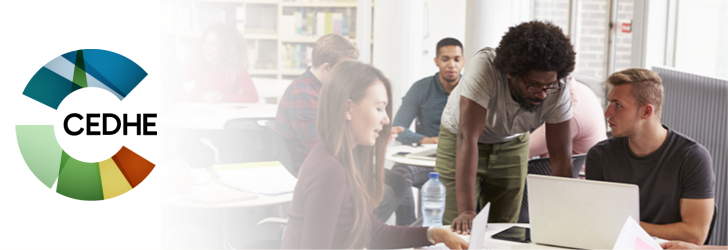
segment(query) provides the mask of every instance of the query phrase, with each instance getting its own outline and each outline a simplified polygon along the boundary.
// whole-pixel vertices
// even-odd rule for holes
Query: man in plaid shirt
[[[351,60],[357,60],[359,56],[359,51],[349,40],[339,35],[329,34],[318,39],[312,51],[312,66],[307,69],[304,74],[296,78],[286,90],[281,100],[277,111],[276,122],[276,129],[285,138],[296,172],[298,170],[311,149],[319,140],[315,125],[318,95],[324,81],[333,67],[340,61]]]

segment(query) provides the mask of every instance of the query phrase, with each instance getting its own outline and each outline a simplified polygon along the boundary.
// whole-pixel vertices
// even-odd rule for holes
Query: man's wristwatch
[[[433,236],[433,231],[434,227],[429,227],[427,230],[427,238],[428,240],[431,244],[435,245],[436,243]]]

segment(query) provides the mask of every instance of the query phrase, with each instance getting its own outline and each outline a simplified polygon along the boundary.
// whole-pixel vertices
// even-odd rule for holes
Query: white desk
[[[218,220],[219,225],[219,229],[222,234],[221,243],[224,249],[235,249],[230,242],[231,237],[229,231],[229,211],[242,208],[249,208],[278,205],[291,202],[294,193],[292,193],[273,196],[259,195],[254,199],[233,202],[214,204],[204,204],[192,201],[186,198],[186,194],[169,196],[162,198],[162,205],[171,210],[164,210],[168,212],[179,210],[183,210],[191,208],[196,209],[222,209],[222,219]],[[213,181],[205,184],[193,186],[190,193],[230,189],[228,187]],[[204,217],[208,212],[196,211],[198,212],[185,213],[184,220],[194,221]],[[276,208],[279,217],[285,216],[282,206]],[[234,236],[239,238],[239,235]]]
[[[553,246],[542,245],[531,242],[532,243],[522,243],[510,241],[500,240],[491,238],[491,236],[508,228],[514,226],[529,227],[529,224],[503,223],[488,223],[487,227],[485,231],[484,246],[490,249],[566,249]],[[423,249],[447,249],[442,243],[437,245],[428,247],[420,248]],[[469,242],[470,236],[461,235],[459,236]]]
[[[292,201],[293,193],[279,195],[273,196],[262,195],[258,194],[258,197],[254,199],[232,202],[215,204],[204,204],[192,201],[186,198],[185,195],[174,195],[163,198],[162,204],[169,206],[191,208],[243,208],[258,207],[283,204]],[[230,188],[214,181],[209,182],[208,184],[196,185],[192,187],[191,193],[200,192],[206,192],[218,190],[225,190]]]
[[[437,144],[423,144],[425,145],[415,147],[407,145],[395,146],[387,148],[386,159],[393,162],[403,164],[411,165],[416,166],[431,167],[435,167],[435,160],[424,160],[411,158],[404,156],[392,156],[399,152],[404,152],[415,153],[436,148],[437,148]]]
[[[287,87],[291,84],[293,80],[287,79],[274,79],[253,77],[252,80],[254,84],[258,94],[259,98],[272,99],[270,98],[278,99],[282,97]]]
[[[226,122],[233,119],[240,118],[275,118],[278,105],[271,104],[249,103],[179,103],[173,112],[169,115],[162,118],[166,127],[189,129],[223,129]]]

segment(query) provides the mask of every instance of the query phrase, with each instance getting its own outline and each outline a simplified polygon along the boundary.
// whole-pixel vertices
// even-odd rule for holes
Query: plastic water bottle
[[[439,173],[435,172],[429,173],[430,179],[423,185],[421,190],[422,194],[421,198],[422,204],[423,226],[428,227],[442,227],[442,221],[445,208],[446,194],[446,188],[439,180]]]

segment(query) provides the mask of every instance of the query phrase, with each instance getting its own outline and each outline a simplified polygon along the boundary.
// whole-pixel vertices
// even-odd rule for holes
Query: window
[[[612,66],[611,72],[617,72],[631,67],[632,41],[632,23],[634,12],[634,0],[618,0],[616,6],[616,19],[614,33],[614,44]]]
[[[550,21],[559,26],[571,37],[576,54],[576,66],[572,76],[591,87],[597,96],[604,99],[606,92],[603,82],[611,73],[632,67],[632,24],[634,9],[634,0],[534,0],[533,13],[533,18],[537,20]]]
[[[578,2],[576,9],[576,26],[574,43],[576,54],[576,67],[573,75],[581,76],[583,82],[587,78],[591,78],[598,82],[606,78],[605,67],[607,58],[606,54],[608,42],[607,41],[608,16],[609,8],[608,1],[602,0],[583,0]]]
[[[675,54],[674,67],[678,69],[702,75],[724,78],[728,78],[728,14],[728,1],[722,0],[691,0],[689,1],[679,1],[677,5],[677,23],[675,39]]]

